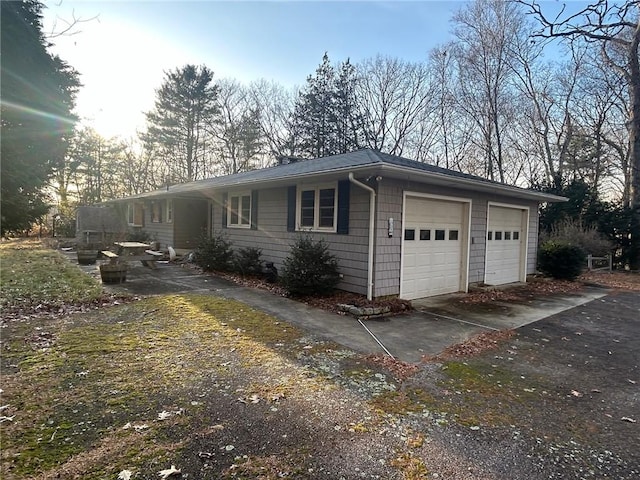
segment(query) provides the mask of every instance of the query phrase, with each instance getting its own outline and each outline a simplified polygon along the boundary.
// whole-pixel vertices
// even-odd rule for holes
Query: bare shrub
[[[580,247],[585,253],[597,256],[602,256],[610,253],[613,249],[613,245],[603,234],[599,232],[595,226],[586,226],[579,220],[566,218],[553,225],[551,232],[541,232],[540,237],[540,244],[547,242],[561,243],[573,245]]]

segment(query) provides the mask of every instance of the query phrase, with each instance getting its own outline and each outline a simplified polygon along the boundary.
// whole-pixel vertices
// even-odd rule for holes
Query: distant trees
[[[2,170],[1,181],[1,217],[0,232],[3,236],[8,233],[26,229],[49,209],[49,200],[46,188],[54,170],[63,159],[76,119],[71,113],[79,83],[76,72],[59,58],[47,52],[47,43],[42,32],[41,12],[44,5],[34,0],[25,0],[17,2],[0,2],[1,36],[0,42],[2,63],[1,76],[1,109],[0,113]]]
[[[218,91],[217,114],[210,116],[208,120],[208,132],[212,138],[211,152],[214,171],[224,174],[231,174],[256,168],[259,156],[263,147],[263,138],[260,124],[259,111],[248,89],[235,80],[222,80],[216,84]]]

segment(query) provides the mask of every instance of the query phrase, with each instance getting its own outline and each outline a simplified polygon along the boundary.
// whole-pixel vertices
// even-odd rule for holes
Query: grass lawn
[[[17,308],[24,309],[40,305],[48,307],[54,307],[59,305],[91,302],[99,298],[102,294],[102,288],[100,284],[69,263],[63,255],[53,250],[42,248],[39,241],[34,240],[30,241],[19,240],[0,243],[0,306],[3,310]]]

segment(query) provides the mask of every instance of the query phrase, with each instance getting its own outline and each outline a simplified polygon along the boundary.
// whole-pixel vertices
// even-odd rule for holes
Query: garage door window
[[[519,233],[518,231],[514,231],[513,234],[513,240],[519,240]]]
[[[504,239],[507,240],[511,240],[511,232],[509,231],[505,231],[504,234]]]
[[[405,229],[404,234],[404,240],[415,240],[415,230],[413,229]]]
[[[431,240],[431,230],[420,230],[420,240],[422,240],[426,241]]]
[[[440,240],[445,240],[445,230],[435,230],[435,240],[439,241]]]
[[[493,237],[492,233],[493,233],[492,231],[488,231],[487,238],[490,242],[493,238],[491,237]]]
[[[500,231],[496,231],[495,234],[495,240],[498,241],[502,240],[502,232]]]
[[[457,241],[458,239],[458,230],[450,230],[449,233],[449,240],[452,241]]]

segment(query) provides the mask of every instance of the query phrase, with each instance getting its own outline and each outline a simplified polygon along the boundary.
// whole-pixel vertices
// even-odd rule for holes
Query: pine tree
[[[298,154],[312,158],[319,158],[337,153],[336,137],[335,86],[335,71],[329,60],[328,54],[324,53],[322,62],[317,69],[314,76],[308,76],[305,88],[300,92],[294,108],[294,131],[298,141]]]
[[[42,32],[42,4],[34,0],[0,2],[1,36],[1,132],[1,152],[2,164],[1,187],[1,235],[26,229],[36,220],[49,210],[46,188],[55,168],[63,161],[76,119],[71,113],[79,84],[77,73],[58,57],[47,53],[48,44]]]
[[[205,132],[206,124],[219,113],[216,105],[217,87],[212,84],[213,72],[205,66],[186,65],[173,71],[165,72],[164,82],[156,92],[155,110],[146,113],[148,126],[147,131],[141,137],[147,148],[158,152],[163,156],[172,181],[191,181],[202,177],[208,173],[205,161]]]

